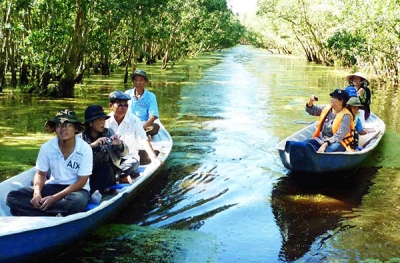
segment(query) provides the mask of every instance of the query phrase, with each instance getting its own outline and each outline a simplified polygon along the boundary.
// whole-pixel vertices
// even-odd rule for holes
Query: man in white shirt
[[[68,109],[58,111],[54,119],[49,120],[46,124],[56,132],[57,136],[43,144],[40,149],[36,163],[36,171],[33,181],[33,187],[25,187],[9,192],[6,198],[6,202],[10,209],[12,215],[19,216],[66,216],[83,211],[88,203],[90,198],[89,177],[92,172],[93,155],[90,146],[76,134],[83,130],[83,125],[77,118],[75,112]],[[50,178],[46,179],[49,172]]]
[[[160,166],[162,162],[157,157],[151,145],[141,122],[140,119],[128,111],[128,102],[131,98],[129,95],[121,91],[117,90],[110,93],[109,98],[110,100],[109,107],[111,111],[109,114],[110,118],[106,120],[106,127],[113,130],[128,147],[129,149],[129,154],[123,157],[121,163],[122,173],[119,181],[125,183],[133,183],[132,176],[139,166],[140,162],[140,157],[138,151],[139,142],[141,144],[151,160],[153,164]]]

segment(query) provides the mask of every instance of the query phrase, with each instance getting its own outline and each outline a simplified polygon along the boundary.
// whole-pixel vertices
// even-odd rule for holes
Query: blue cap
[[[111,92],[109,96],[110,102],[121,101],[127,100],[131,100],[131,99],[130,95],[127,94],[119,90],[117,90],[112,92]]]
[[[358,97],[357,91],[355,87],[353,86],[349,86],[345,88],[346,91],[350,98],[351,97]]]

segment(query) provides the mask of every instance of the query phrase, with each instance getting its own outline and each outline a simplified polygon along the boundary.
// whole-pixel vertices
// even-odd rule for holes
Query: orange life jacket
[[[337,114],[333,122],[332,127],[332,132],[335,133],[338,131],[341,122],[345,114],[351,115],[350,116],[350,131],[344,138],[340,143],[349,151],[354,151],[354,150],[351,146],[352,143],[354,139],[354,136],[353,138],[355,128],[353,116],[347,108],[343,108],[343,110]],[[328,104],[322,111],[320,115],[319,123],[318,124],[315,132],[312,137],[313,138],[317,137],[319,136],[322,129],[322,126],[328,114],[332,107]]]

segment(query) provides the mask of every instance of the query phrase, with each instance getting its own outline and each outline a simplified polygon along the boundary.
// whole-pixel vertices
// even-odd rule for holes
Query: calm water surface
[[[305,126],[297,123],[316,120],[304,111],[306,100],[312,94],[318,95],[320,103],[329,103],[329,92],[336,88],[345,86],[346,71],[309,64],[301,58],[276,55],[247,46],[239,46],[226,51],[204,55],[165,72],[154,66],[141,66],[149,72],[151,83],[149,89],[156,93],[160,107],[161,119],[173,137],[174,147],[169,159],[158,176],[137,199],[109,224],[61,255],[54,256],[54,260],[66,259],[85,262],[362,262],[367,259],[386,260],[400,256],[400,238],[396,233],[400,222],[399,173],[398,149],[400,133],[398,91],[395,87],[373,85],[373,111],[387,122],[387,132],[380,145],[361,169],[353,174],[341,174],[339,179],[289,179],[288,172],[280,162],[275,145],[282,139]],[[13,123],[25,123],[14,130],[1,128],[4,136],[29,134],[42,131],[42,122],[60,107],[73,107],[82,115],[85,105],[97,103],[107,108],[107,94],[114,89],[126,89],[121,80],[121,74],[116,73],[110,78],[92,76],[86,83],[77,89],[77,100],[46,100],[35,98],[18,98],[11,102],[9,93],[1,98],[1,126],[8,126]],[[152,251],[162,251],[151,260],[138,257],[150,243]],[[160,240],[154,241],[154,232]]]

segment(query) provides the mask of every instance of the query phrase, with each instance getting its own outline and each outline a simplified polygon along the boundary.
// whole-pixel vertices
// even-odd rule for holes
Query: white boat
[[[276,146],[282,163],[289,171],[299,173],[324,173],[342,171],[350,171],[356,169],[368,156],[371,152],[378,144],[384,135],[386,127],[385,123],[377,116],[375,114],[371,113],[370,117],[363,122],[363,129],[373,131],[365,135],[359,135],[359,145],[361,149],[353,152],[347,152],[317,153],[311,145],[305,144],[291,145],[290,150],[285,149],[286,143],[288,141],[294,141],[298,142],[310,139],[315,131],[318,122],[314,122],[279,142]]]
[[[88,211],[79,213],[64,217],[26,217],[28,216],[16,217],[11,215],[9,208],[5,203],[5,197],[9,191],[21,187],[31,185],[35,171],[35,167],[26,171],[0,183],[0,262],[14,262],[30,258],[39,256],[43,253],[48,253],[52,250],[72,242],[81,238],[115,216],[119,210],[123,208],[157,173],[160,167],[152,164],[141,164],[138,171],[140,175],[134,180],[133,184],[123,184],[114,186],[117,190],[114,194],[104,195],[100,204],[89,204]],[[171,136],[160,122],[160,130],[152,139],[151,143],[159,159],[164,163],[167,159],[171,151],[173,143]],[[142,158],[141,163],[146,159]]]

